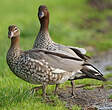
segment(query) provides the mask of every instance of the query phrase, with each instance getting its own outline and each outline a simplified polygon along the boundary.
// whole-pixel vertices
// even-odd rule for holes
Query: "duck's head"
[[[14,25],[10,25],[8,28],[8,36],[10,39],[14,37],[16,37],[20,35],[20,31],[18,27]]]
[[[38,12],[38,16],[39,20],[46,19],[50,18],[49,17],[49,12],[46,6],[45,5],[41,5],[40,7],[39,5]]]

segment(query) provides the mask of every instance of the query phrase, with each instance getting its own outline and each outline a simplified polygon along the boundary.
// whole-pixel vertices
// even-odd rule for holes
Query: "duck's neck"
[[[41,28],[40,26],[40,31],[48,32],[49,21],[49,17],[47,18],[42,19],[40,20]]]
[[[19,40],[20,42],[20,37],[18,36],[14,37],[11,39],[11,44],[10,49],[20,49],[20,44]]]
[[[6,56],[7,60],[7,62],[12,71],[13,71],[14,67],[14,65],[13,65],[17,60],[21,53],[19,43],[19,37],[14,37],[12,38],[11,39],[11,44],[7,54],[7,58]]]
[[[35,44],[36,46],[34,47],[37,47],[41,44],[47,45],[52,43],[53,42],[51,38],[48,30],[49,22],[49,18],[45,19],[40,20],[40,24],[41,24],[40,30],[37,38],[36,39]]]
[[[33,48],[45,48],[49,45],[52,44],[53,41],[52,40],[49,34],[48,29],[49,22],[49,18],[45,19],[41,19],[40,22],[40,26],[41,24],[40,30],[37,37],[36,38],[35,42],[33,46]]]

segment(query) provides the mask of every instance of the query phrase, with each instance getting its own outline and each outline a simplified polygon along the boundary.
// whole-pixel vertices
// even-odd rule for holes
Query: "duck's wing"
[[[87,60],[91,58],[92,57],[87,56],[86,54],[86,50],[83,48],[76,47],[68,46],[67,47],[72,50],[81,58],[85,60]]]
[[[79,52],[84,55],[88,52],[83,48],[76,47],[70,46],[66,46],[69,48],[75,51],[81,51]]]
[[[40,61],[41,62],[45,65],[52,67],[54,73],[62,73],[67,72],[71,72],[75,73],[73,75],[74,77],[68,79],[71,80],[85,78],[89,78],[105,81],[105,78],[104,78],[102,73],[95,67],[91,64],[87,63],[86,61],[86,64],[83,60],[72,57],[65,54],[62,54],[57,52],[51,51],[40,49],[33,49],[35,50],[30,50],[28,53],[30,58],[34,60]]]
[[[27,53],[31,59],[37,60],[41,62],[45,62],[50,66],[56,69],[70,72],[75,72],[79,71],[82,67],[82,64],[85,62],[81,59],[80,59],[69,56],[65,54],[57,53],[59,52],[50,51],[42,49],[35,49],[33,50],[27,51]]]
[[[62,51],[62,53],[66,53],[70,56],[74,57],[79,58],[85,61],[89,59],[90,59],[90,57],[86,55],[84,54],[86,54],[86,50],[83,48],[74,47],[70,46],[61,45],[57,43],[55,43],[53,44],[57,47],[55,48],[59,48],[58,49],[54,51]]]

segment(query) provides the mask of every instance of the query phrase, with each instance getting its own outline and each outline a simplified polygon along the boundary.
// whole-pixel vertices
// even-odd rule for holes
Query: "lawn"
[[[50,20],[49,31],[52,38],[55,42],[61,43],[67,45],[71,45],[76,46],[83,47],[87,48],[88,46],[93,48],[97,51],[105,51],[111,48],[112,48],[112,33],[109,22],[107,19],[108,16],[111,16],[112,12],[108,9],[105,9],[105,11],[99,11],[95,8],[91,8],[87,2],[87,0],[33,0],[1,0],[0,5],[0,110],[36,110],[38,107],[38,110],[53,110],[51,109],[58,110],[66,110],[65,106],[65,102],[61,102],[57,97],[52,94],[53,89],[54,91],[54,86],[49,86],[47,90],[48,94],[50,94],[52,99],[56,100],[55,105],[53,104],[48,104],[43,101],[41,95],[41,91],[38,92],[38,94],[30,94],[30,89],[35,86],[23,81],[15,76],[9,69],[6,63],[6,54],[8,50],[10,44],[10,40],[9,40],[7,35],[8,33],[8,26],[12,24],[16,25],[20,28],[21,32],[21,41],[20,41],[22,50],[23,49],[28,49],[32,48],[33,43],[37,34],[39,30],[39,22],[37,18],[37,12],[39,5],[46,4],[50,12]],[[85,79],[86,80],[82,80],[76,81],[76,84],[91,83],[92,85],[93,80],[89,80]],[[82,108],[75,106],[73,106],[73,110],[79,110]],[[97,85],[102,84],[102,82],[98,81],[97,81],[93,84]],[[103,34],[102,30],[106,30],[104,29],[109,29],[104,33]],[[87,54],[94,55],[94,52],[92,52]],[[65,85],[69,83],[67,81]],[[64,84],[61,86],[64,87]]]

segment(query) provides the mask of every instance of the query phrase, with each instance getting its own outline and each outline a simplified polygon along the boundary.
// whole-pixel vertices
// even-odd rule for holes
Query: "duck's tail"
[[[104,78],[102,73],[95,67],[91,64],[87,63],[84,63],[82,66],[84,67],[78,72],[77,72],[75,76],[72,80],[80,79],[87,78],[98,79],[96,80],[106,81],[106,79]],[[70,80],[71,80],[71,79],[70,78]]]

